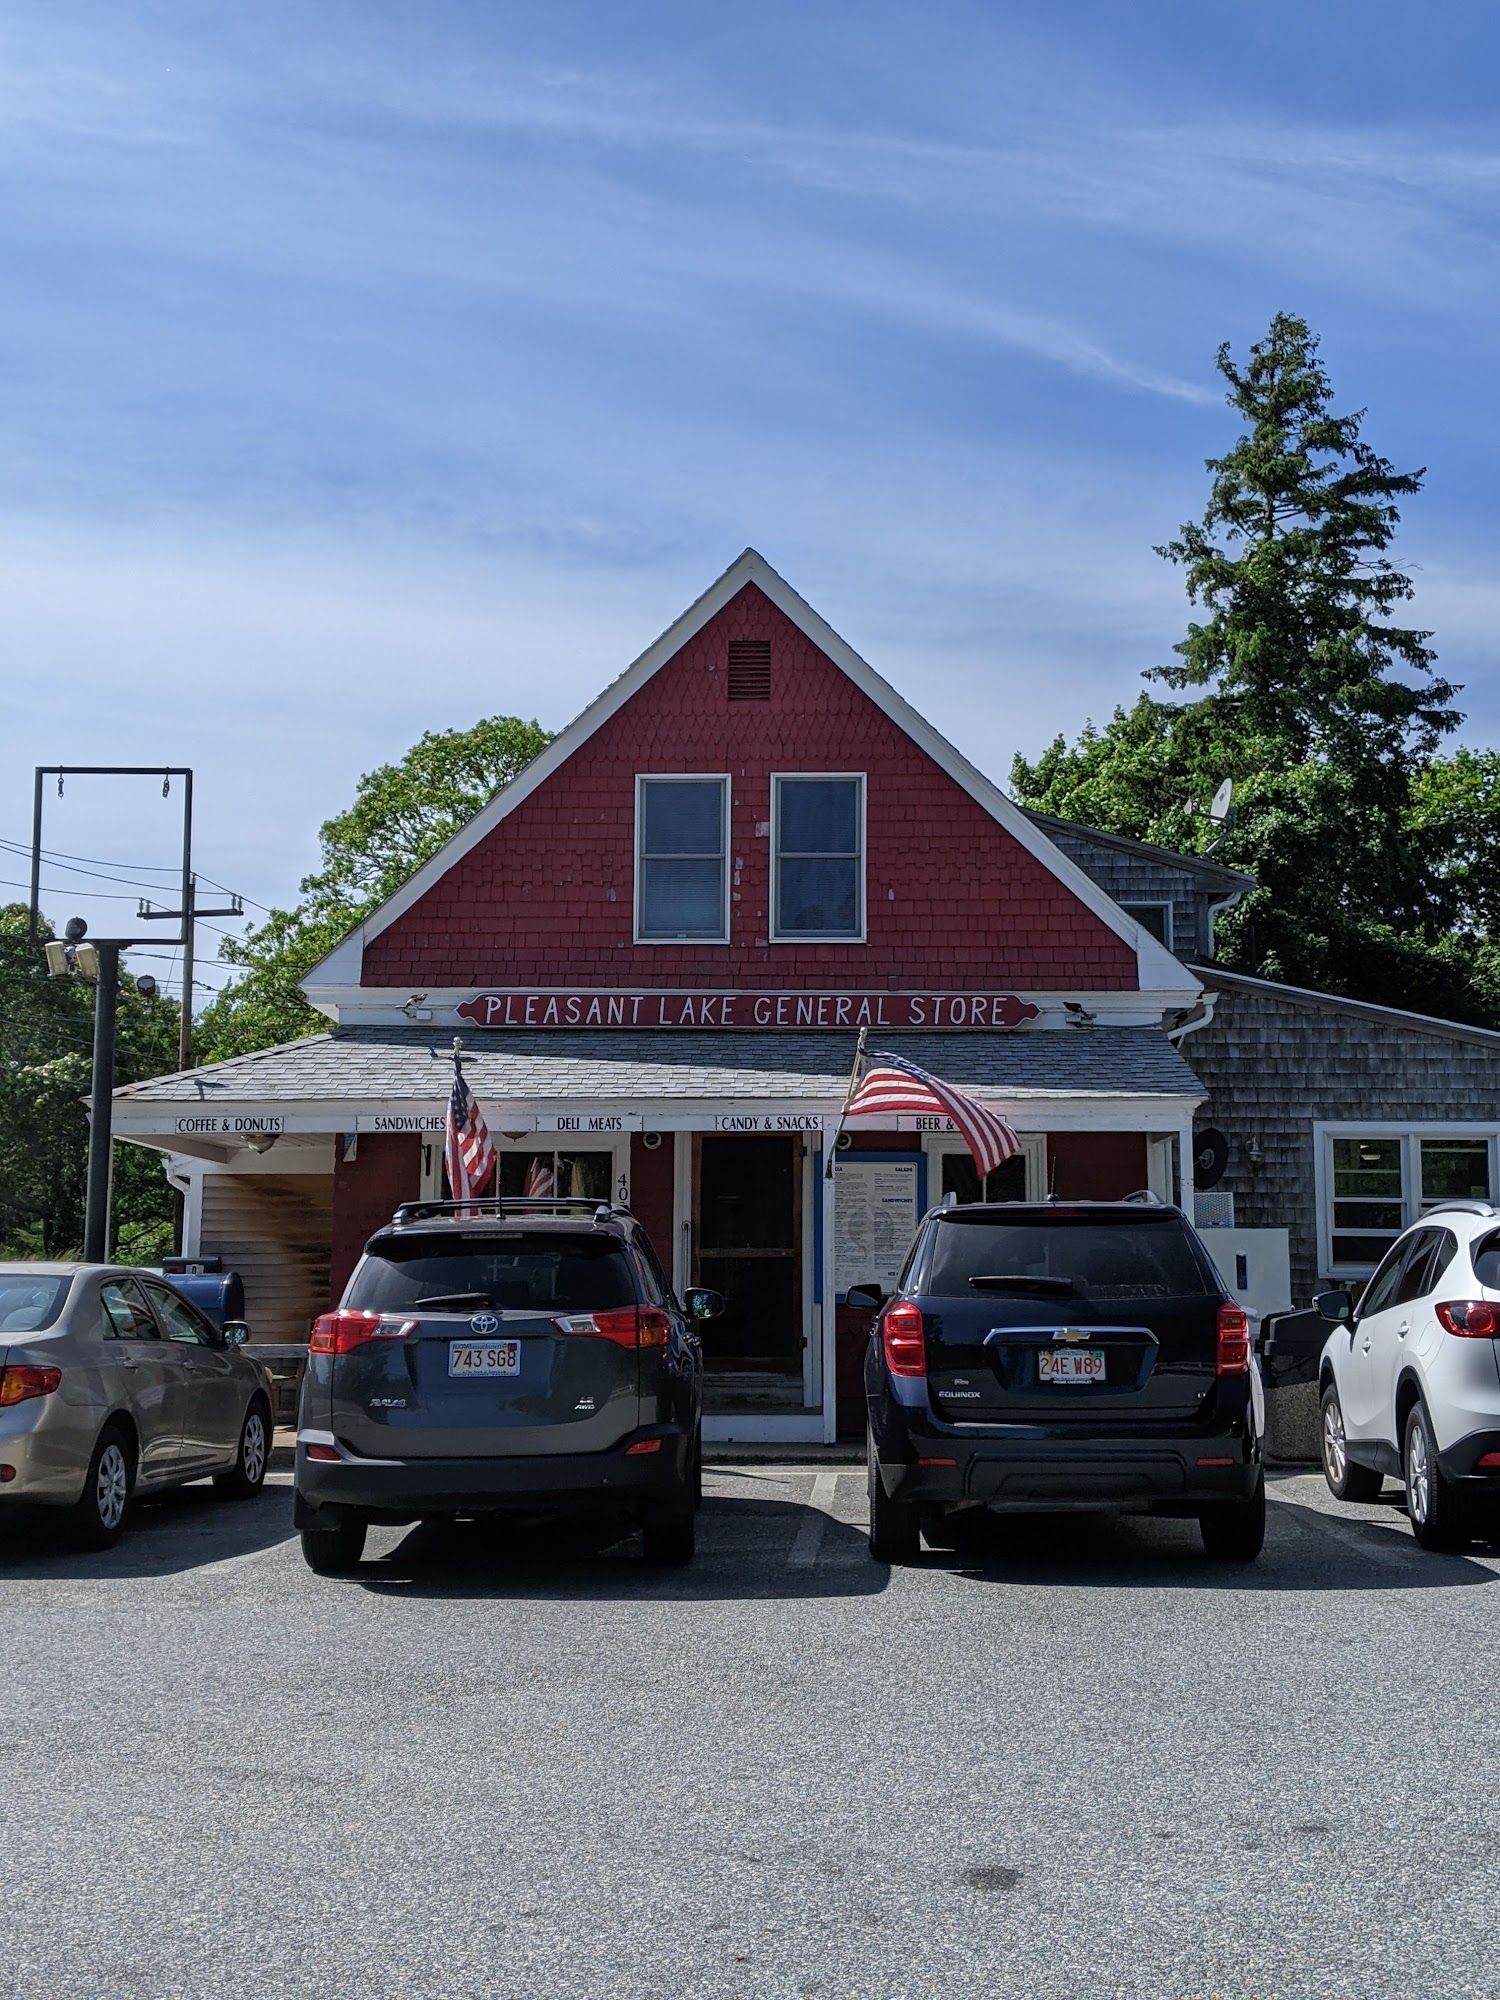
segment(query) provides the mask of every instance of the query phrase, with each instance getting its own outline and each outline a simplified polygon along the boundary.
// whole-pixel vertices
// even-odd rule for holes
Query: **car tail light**
[[[54,1366],[12,1365],[0,1372],[0,1407],[5,1407],[52,1394],[59,1388],[62,1370]]]
[[[556,1317],[553,1323],[565,1334],[591,1335],[603,1338],[627,1348],[658,1348],[667,1345],[671,1323],[668,1313],[658,1308],[632,1306]]]
[[[379,1337],[383,1317],[378,1313],[343,1308],[321,1316],[314,1321],[308,1349],[313,1353],[344,1354]]]
[[[926,1373],[925,1352],[925,1332],[922,1312],[916,1305],[902,1302],[892,1305],[887,1310],[881,1323],[885,1362],[890,1374],[900,1377],[924,1377]]]
[[[16,1469],[13,1465],[6,1463],[0,1463],[0,1483],[11,1483],[16,1477]]]
[[[305,1447],[307,1457],[318,1462],[340,1462],[340,1454],[334,1446],[313,1442]]]
[[[1490,1338],[1500,1337],[1500,1308],[1488,1301],[1453,1301],[1436,1304],[1435,1311],[1440,1322],[1449,1333],[1463,1337]]]
[[[1476,1471],[1500,1471],[1500,1451],[1491,1451],[1481,1455],[1476,1462]]]
[[[636,1441],[626,1447],[626,1455],[650,1455],[659,1453],[662,1446],[662,1441],[659,1437]]]
[[[1249,1319],[1245,1309],[1225,1302],[1218,1308],[1216,1372],[1221,1375],[1248,1373],[1250,1352]]]

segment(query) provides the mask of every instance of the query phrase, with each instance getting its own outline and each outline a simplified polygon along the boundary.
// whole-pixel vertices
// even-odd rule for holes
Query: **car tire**
[[[263,1489],[270,1457],[271,1429],[269,1409],[258,1397],[251,1404],[243,1423],[234,1467],[214,1476],[215,1489],[224,1497],[235,1500],[254,1499]]]
[[[134,1456],[127,1433],[116,1423],[107,1423],[101,1431],[90,1459],[82,1494],[70,1511],[68,1524],[71,1538],[79,1548],[98,1551],[110,1548],[118,1542],[126,1526],[134,1480]]]
[[[348,1510],[341,1510],[333,1526],[301,1530],[300,1541],[304,1561],[315,1574],[328,1576],[346,1574],[357,1568],[362,1558],[368,1524],[361,1516]]]
[[[695,1434],[692,1479],[694,1508],[701,1508],[704,1496],[701,1422]]]
[[[918,1559],[921,1549],[920,1514],[915,1502],[895,1500],[887,1494],[879,1469],[873,1433],[867,1430],[867,1469],[869,1496],[869,1548],[873,1560],[891,1565],[911,1564]]]
[[[1349,1457],[1340,1401],[1335,1384],[1330,1383],[1321,1400],[1319,1433],[1321,1458],[1326,1482],[1332,1495],[1339,1500],[1361,1503],[1374,1502],[1379,1496],[1384,1481],[1379,1471],[1354,1463]]]
[[[1225,1503],[1201,1510],[1199,1518],[1201,1536],[1206,1554],[1217,1561],[1251,1562],[1260,1555],[1264,1543],[1266,1520],[1264,1476],[1258,1479],[1253,1496],[1243,1501]]]
[[[1414,1537],[1421,1546],[1432,1551],[1455,1551],[1473,1537],[1474,1525],[1472,1510],[1439,1469],[1437,1447],[1425,1405],[1418,1401],[1408,1415],[1403,1442],[1402,1465],[1406,1477],[1407,1509]]]

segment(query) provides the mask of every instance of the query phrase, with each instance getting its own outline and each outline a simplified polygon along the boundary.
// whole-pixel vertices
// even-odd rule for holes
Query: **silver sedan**
[[[261,1491],[271,1446],[271,1402],[266,1375],[240,1348],[249,1330],[234,1322],[221,1331],[161,1277],[131,1269],[71,1264],[0,1263],[0,1531],[26,1507],[64,1509],[76,1539],[93,1548],[110,1546],[122,1532],[132,1494],[158,1491],[210,1474],[226,1496],[245,1499]]]

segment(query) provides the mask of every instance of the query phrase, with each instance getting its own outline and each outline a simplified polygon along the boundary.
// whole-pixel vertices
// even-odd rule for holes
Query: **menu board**
[[[921,1159],[916,1155],[900,1160],[869,1159],[853,1154],[836,1157],[834,1200],[834,1290],[841,1295],[851,1286],[877,1284],[887,1292],[893,1290],[920,1220],[919,1198]]]

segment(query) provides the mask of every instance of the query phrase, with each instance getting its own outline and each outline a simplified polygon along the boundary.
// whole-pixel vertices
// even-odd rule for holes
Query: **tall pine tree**
[[[1183,570],[1194,617],[1172,663],[1145,674],[1189,701],[1144,694],[1101,730],[1088,725],[1072,747],[1059,736],[1035,763],[1016,758],[1012,786],[1023,804],[1178,849],[1200,849],[1215,832],[1204,809],[1223,778],[1234,780],[1236,812],[1216,856],[1255,875],[1261,888],[1221,922],[1218,951],[1223,963],[1264,976],[1466,1019],[1497,1018],[1487,978],[1452,936],[1453,885],[1414,826],[1413,789],[1442,737],[1458,725],[1453,686],[1438,675],[1428,633],[1398,622],[1413,585],[1389,558],[1402,499],[1419,492],[1423,471],[1399,472],[1362,439],[1363,412],[1338,416],[1315,338],[1303,319],[1280,313],[1242,367],[1225,344],[1217,362],[1245,428],[1226,455],[1206,462],[1213,481],[1205,514],[1157,552]]]

